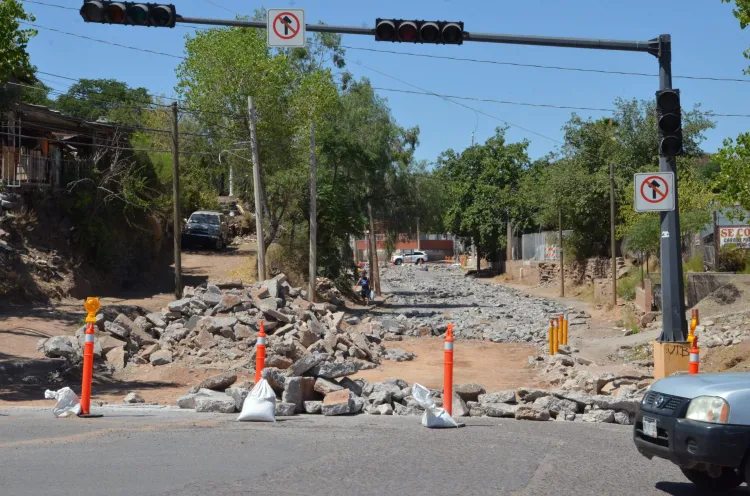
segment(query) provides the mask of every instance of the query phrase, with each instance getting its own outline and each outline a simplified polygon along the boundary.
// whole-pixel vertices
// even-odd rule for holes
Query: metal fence
[[[555,231],[547,231],[537,233],[525,234],[522,236],[521,245],[522,259],[536,261],[552,261],[559,260],[560,256],[559,247],[559,234]],[[563,237],[567,236],[573,231],[563,231]]]

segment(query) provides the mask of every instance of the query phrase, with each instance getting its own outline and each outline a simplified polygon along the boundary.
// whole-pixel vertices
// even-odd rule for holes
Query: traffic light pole
[[[662,311],[663,330],[659,341],[685,341],[687,325],[685,314],[684,289],[682,265],[676,166],[675,157],[660,157],[660,171],[674,172],[675,210],[661,213]],[[643,41],[615,40],[496,34],[463,31],[463,42],[475,42],[576,48],[649,53],[657,57],[659,64],[660,90],[671,89],[671,37],[667,34],[651,40]],[[229,20],[185,17],[177,15],[176,22],[181,23],[266,29],[267,25],[264,21]],[[317,32],[376,36],[375,28],[313,24],[306,24],[306,31]]]
[[[683,272],[681,250],[681,239],[677,179],[676,160],[674,156],[669,157],[659,155],[660,172],[672,172],[674,176],[674,211],[660,212],[661,230],[662,309],[662,331],[658,341],[676,342],[685,342],[687,337],[687,324],[685,311]],[[660,90],[672,89],[671,58],[671,35],[660,35],[659,40],[659,51],[657,55],[659,62],[659,74]]]

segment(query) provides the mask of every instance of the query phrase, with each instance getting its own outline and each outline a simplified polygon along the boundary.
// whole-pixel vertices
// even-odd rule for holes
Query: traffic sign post
[[[305,47],[305,18],[303,9],[269,9],[267,15],[267,43],[268,47],[280,48],[299,47]]]
[[[670,172],[660,173],[643,173],[635,174],[635,200],[634,204],[636,212],[673,211],[675,207],[674,194],[674,174]]]

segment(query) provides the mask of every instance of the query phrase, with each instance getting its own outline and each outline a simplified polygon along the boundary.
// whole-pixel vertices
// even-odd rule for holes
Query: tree
[[[57,109],[64,113],[90,121],[95,121],[102,119],[130,126],[138,124],[142,118],[138,107],[148,107],[153,103],[151,97],[145,88],[130,88],[126,83],[111,79],[81,79],[70,87],[66,93],[58,97],[54,104]]]
[[[720,171],[715,180],[715,186],[719,192],[718,196],[726,205],[733,205],[737,204],[750,211],[750,132],[739,135],[735,141],[727,137],[722,146],[712,158],[720,166]]]
[[[750,23],[750,0],[734,0],[736,7],[733,11],[734,16],[738,19],[741,29],[745,29]],[[750,59],[750,48],[744,52],[744,57]],[[720,0],[723,2],[731,4],[732,0]],[[750,67],[745,70],[745,74],[750,74]]]
[[[25,83],[32,83],[36,81],[34,74],[36,69],[31,65],[26,48],[30,39],[38,33],[33,29],[20,29],[20,21],[35,22],[35,16],[26,13],[21,3],[16,0],[3,0],[0,5],[0,84],[5,84],[11,76]]]
[[[450,232],[460,237],[470,240],[477,249],[477,265],[481,256],[493,259],[506,242],[504,228],[509,209],[517,208],[518,198],[515,193],[523,170],[529,166],[529,159],[527,154],[528,140],[517,143],[507,143],[505,136],[506,128],[497,128],[494,136],[490,138],[482,145],[476,145],[466,149],[460,155],[452,150],[445,151],[438,159],[438,176],[444,181],[448,198],[444,219],[445,225]]]

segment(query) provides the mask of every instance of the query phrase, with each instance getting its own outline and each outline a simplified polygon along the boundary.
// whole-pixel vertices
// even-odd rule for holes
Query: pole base
[[[90,414],[79,414],[78,417],[81,418],[99,418],[103,417],[103,414],[94,414],[88,413]]]

